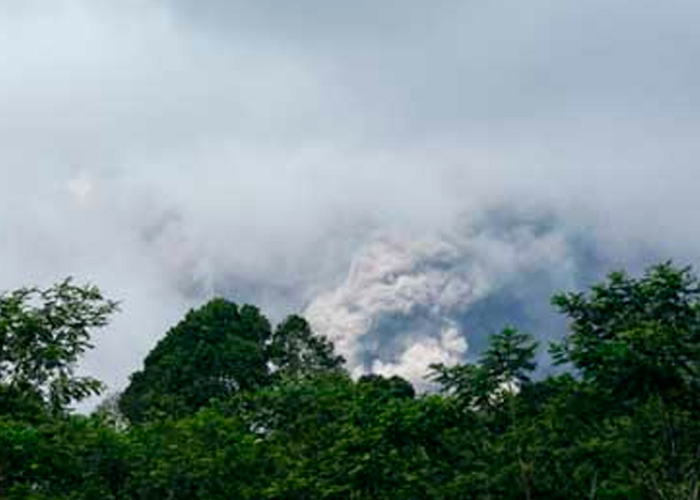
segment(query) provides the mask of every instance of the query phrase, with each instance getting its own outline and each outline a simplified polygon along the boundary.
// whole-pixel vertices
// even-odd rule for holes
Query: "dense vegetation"
[[[495,335],[476,363],[451,367],[434,366],[431,375],[437,391],[419,396],[405,379],[370,375],[351,380],[329,341],[313,333],[304,319],[293,316],[274,329],[256,308],[217,299],[190,313],[157,344],[121,395],[108,399],[90,416],[72,414],[70,405],[102,390],[99,381],[74,374],[75,363],[88,347],[91,330],[105,325],[117,306],[92,287],[80,287],[67,280],[47,290],[23,289],[0,296],[0,499],[140,499],[147,500],[204,499],[698,499],[700,494],[700,311],[700,287],[692,272],[666,263],[650,269],[639,279],[617,272],[587,292],[559,294],[552,302],[569,320],[569,329],[549,349],[560,370],[546,377],[534,377],[536,354],[544,349],[530,336],[510,327]]]

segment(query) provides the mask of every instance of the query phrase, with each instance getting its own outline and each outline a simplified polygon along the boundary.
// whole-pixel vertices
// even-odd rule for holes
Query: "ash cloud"
[[[556,291],[574,289],[596,274],[594,247],[587,256],[586,247],[591,244],[567,232],[564,225],[541,215],[527,215],[498,210],[490,212],[458,229],[421,239],[392,236],[378,237],[357,252],[346,279],[338,286],[315,298],[304,312],[315,330],[331,338],[357,375],[367,372],[401,375],[420,385],[432,363],[456,364],[479,353],[487,335],[509,325],[516,325],[529,330],[541,340],[561,336],[561,326],[549,308],[548,299]]]
[[[578,285],[612,267],[637,268],[660,257],[694,264],[700,255],[700,239],[692,229],[700,204],[696,192],[700,156],[699,5],[683,0],[663,3],[594,0],[576,5],[558,1],[466,3],[405,1],[334,3],[306,0],[295,3],[173,0],[58,0],[51,2],[10,0],[0,5],[0,289],[47,284],[68,275],[98,283],[109,295],[123,300],[123,312],[100,339],[84,367],[118,389],[156,341],[189,308],[216,294],[258,303],[275,318],[306,309],[324,330],[339,338],[358,369],[415,375],[422,369],[415,359],[457,360],[479,350],[481,332],[499,328],[503,317],[545,336],[557,328],[545,328],[550,290]],[[494,207],[515,216],[512,224],[489,215]],[[549,213],[536,224],[518,213]],[[396,282],[384,282],[386,269],[395,269]],[[346,321],[352,333],[338,333]]]

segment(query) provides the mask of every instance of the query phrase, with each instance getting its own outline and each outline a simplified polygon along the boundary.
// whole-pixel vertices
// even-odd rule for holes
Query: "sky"
[[[636,271],[665,258],[692,265],[700,260],[700,234],[695,228],[700,152],[700,4],[689,0],[490,1],[416,0],[297,1],[175,0],[3,0],[0,4],[0,289],[50,284],[66,276],[98,285],[123,308],[106,330],[95,335],[96,348],[82,365],[118,391],[156,341],[190,309],[215,296],[258,304],[274,322],[291,313],[304,313],[317,331],[333,338],[355,374],[371,371],[421,380],[431,362],[456,363],[475,354],[489,332],[514,322],[544,340],[558,336],[563,326],[552,314],[548,297],[556,291],[581,288],[619,267]]]

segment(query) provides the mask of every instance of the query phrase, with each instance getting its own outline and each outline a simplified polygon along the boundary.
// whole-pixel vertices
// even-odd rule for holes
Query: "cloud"
[[[307,306],[335,332],[347,321],[353,334],[345,334],[362,367],[417,374],[407,363],[420,350],[426,359],[463,354],[440,334],[453,320],[473,347],[479,344],[468,322],[518,309],[536,317],[530,296],[577,283],[561,278],[582,269],[636,265],[664,255],[693,263],[700,254],[700,240],[691,229],[698,206],[695,185],[699,152],[697,4],[682,0],[664,3],[595,0],[579,4],[542,0],[515,5],[511,2],[406,1],[334,3],[310,0],[295,3],[173,0],[60,0],[49,3],[32,0],[0,4],[0,280],[2,289],[33,283],[46,284],[69,274],[98,283],[110,294],[124,300],[123,310],[85,366],[118,388],[160,335],[189,308],[218,293],[235,300],[257,302],[276,319]],[[533,210],[555,215],[556,226],[529,241],[521,240],[517,227],[498,235],[473,223],[495,206],[511,213]],[[397,283],[380,285],[383,269],[357,270],[360,265],[397,268]],[[425,305],[426,313],[402,316],[402,302]],[[594,248],[595,267],[581,261],[580,246]],[[381,318],[382,327],[363,325],[367,318]],[[446,289],[462,306],[447,307],[448,302]],[[450,311],[431,316],[430,306]],[[569,269],[550,275],[543,267]]]
[[[419,384],[433,363],[455,364],[466,359],[467,344],[482,344],[484,336],[525,317],[522,326],[536,328],[532,333],[542,338],[547,334],[540,329],[553,326],[553,316],[542,311],[542,306],[557,290],[569,290],[598,270],[583,256],[582,243],[556,223],[539,214],[517,214],[493,212],[449,233],[439,233],[428,239],[408,239],[396,236],[377,237],[356,254],[347,277],[340,285],[314,299],[304,312],[314,329],[330,338],[356,374],[371,372],[402,375]],[[503,301],[508,296],[514,305],[488,317],[491,323],[487,330],[478,320],[479,313],[496,297]]]
[[[389,377],[394,376],[399,376],[413,382],[416,387],[423,388],[428,386],[427,379],[431,365],[440,364],[451,366],[463,361],[468,345],[457,325],[453,324],[446,324],[443,328],[439,337],[429,337],[415,340],[401,353],[396,361],[385,361],[378,359],[374,361],[369,371]]]

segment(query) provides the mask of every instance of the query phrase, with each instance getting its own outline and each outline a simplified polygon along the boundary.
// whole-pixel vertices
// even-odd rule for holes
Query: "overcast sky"
[[[110,296],[123,300],[122,313],[99,339],[86,367],[118,389],[154,343],[187,309],[218,293],[238,301],[256,301],[274,318],[305,310],[323,332],[341,342],[355,367],[414,376],[427,361],[460,359],[469,344],[471,305],[546,274],[532,308],[546,304],[549,287],[573,286],[593,257],[600,266],[635,266],[664,257],[695,265],[700,257],[700,233],[697,229],[700,146],[700,3],[690,0],[464,1],[192,0],[2,0],[0,8],[0,288],[48,284],[68,275],[100,285]],[[404,315],[402,341],[384,319]],[[494,213],[511,213],[516,223],[503,226]]]

